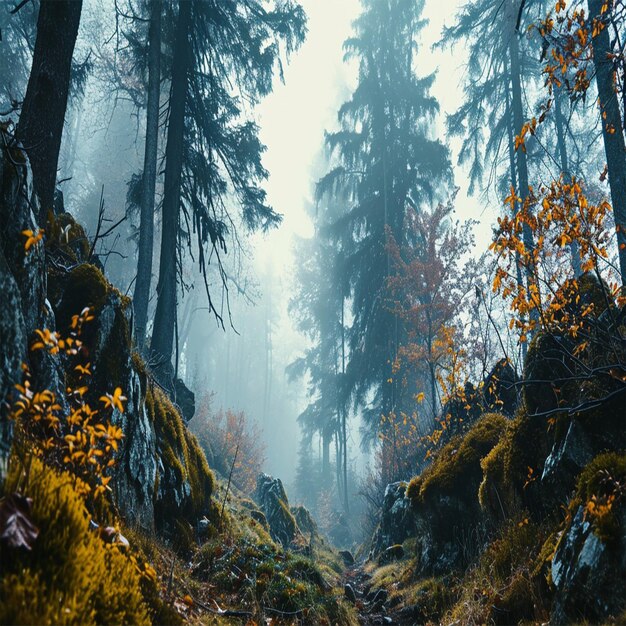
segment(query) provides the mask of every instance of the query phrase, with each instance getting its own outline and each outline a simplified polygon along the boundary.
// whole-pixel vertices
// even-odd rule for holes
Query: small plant
[[[66,390],[64,399],[58,398],[50,389],[34,390],[29,366],[23,365],[24,381],[16,386],[18,396],[11,409],[10,416],[16,424],[16,441],[19,451],[42,458],[46,464],[60,471],[66,471],[75,478],[74,486],[77,492],[95,501],[109,489],[110,475],[123,434],[120,428],[111,423],[110,417],[114,410],[123,413],[125,399],[120,388],[99,397],[100,409],[93,408],[87,400],[89,390],[88,381],[91,374],[91,364],[81,360],[83,343],[80,338],[84,325],[94,319],[90,308],[86,308],[79,314],[72,317],[69,334],[63,338],[59,332],[46,329],[34,331],[36,338],[31,347],[31,352],[45,351],[62,359],[66,368]]]

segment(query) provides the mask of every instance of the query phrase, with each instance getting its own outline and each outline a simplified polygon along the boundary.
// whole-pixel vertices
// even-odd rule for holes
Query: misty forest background
[[[133,300],[134,342],[156,378],[188,417],[212,467],[250,493],[261,470],[282,478],[292,502],[304,504],[335,544],[347,548],[370,538],[378,523],[386,485],[419,474],[452,434],[463,433],[475,418],[473,406],[514,415],[527,348],[542,327],[576,334],[585,324],[568,310],[571,280],[591,275],[617,300],[626,274],[626,153],[624,149],[624,3],[618,0],[558,3],[540,1],[316,0],[261,2],[254,0],[112,0],[67,2],[65,46],[72,46],[66,105],[25,100],[40,29],[51,1],[6,3],[0,12],[0,111],[4,130],[15,134],[29,151],[43,226],[48,212],[69,212],[84,228],[108,280]],[[55,149],[35,139],[61,123],[58,167],[49,172]],[[53,64],[64,52],[51,43],[55,51],[37,62]],[[30,107],[38,107],[43,116],[34,120]]]

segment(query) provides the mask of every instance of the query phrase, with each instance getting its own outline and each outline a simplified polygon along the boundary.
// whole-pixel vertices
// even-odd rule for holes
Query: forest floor
[[[400,624],[392,613],[389,613],[385,605],[388,596],[386,590],[373,587],[371,582],[372,576],[364,569],[363,565],[355,564],[355,566],[346,570],[343,580],[347,598],[354,592],[355,604],[358,614],[359,625],[368,626],[387,624]]]

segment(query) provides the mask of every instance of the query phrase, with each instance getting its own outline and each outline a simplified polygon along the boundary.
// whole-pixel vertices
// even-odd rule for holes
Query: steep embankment
[[[453,437],[434,453],[431,464],[409,482],[388,485],[370,559],[358,576],[368,578],[363,592],[384,590],[384,612],[394,623],[493,624],[543,623],[624,623],[626,619],[626,388],[623,365],[626,361],[623,320],[626,312],[617,308],[595,277],[587,275],[579,279],[580,293],[575,305],[586,308],[593,301],[592,335],[587,351],[573,353],[567,336],[539,333],[531,343],[525,365],[520,402],[511,418],[494,412],[471,421],[472,407],[467,407],[469,429]],[[572,375],[584,369],[586,376]]]
[[[44,232],[34,218],[38,211],[27,160],[10,135],[3,131],[0,170],[0,440],[0,623],[126,624],[235,623],[248,620],[320,624],[356,624],[355,613],[338,588],[342,568],[339,558],[319,535],[308,513],[300,508],[291,509],[280,481],[261,476],[254,502],[228,488],[210,471],[204,454],[176,404],[158,384],[133,346],[132,303],[109,283],[84,231],[68,213],[50,214]]]

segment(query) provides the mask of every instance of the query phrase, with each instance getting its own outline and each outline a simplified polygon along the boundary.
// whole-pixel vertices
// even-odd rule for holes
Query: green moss
[[[621,530],[619,520],[615,513],[615,509],[622,504],[626,494],[626,455],[613,452],[597,455],[584,469],[578,479],[576,494],[571,507],[581,503],[586,507],[587,517],[591,520],[595,534],[605,542],[611,542],[619,540]]]
[[[183,514],[192,521],[207,513],[210,507],[210,498],[215,486],[214,476],[209,467],[204,454],[196,438],[186,427],[179,413],[163,390],[151,383],[146,392],[146,407],[150,418],[154,425],[160,454],[163,464],[175,474],[177,480],[181,482],[188,481],[191,489],[191,505]]]
[[[497,443],[507,424],[506,418],[500,414],[492,413],[484,415],[472,425],[471,429],[462,437],[456,436],[438,452],[430,466],[419,477],[412,480],[407,489],[407,494],[414,502],[427,500],[432,494],[461,489],[470,482],[469,477],[476,474],[479,483],[481,459],[488,454]]]
[[[405,560],[403,561],[397,561],[377,567],[373,562],[368,571],[371,575],[370,583],[372,588],[384,588],[390,592],[401,587],[406,587],[414,581],[415,564],[415,560]]]
[[[427,578],[414,583],[401,593],[403,606],[415,607],[419,613],[420,623],[434,622],[438,623],[445,612],[454,601],[456,596],[455,589],[445,580],[441,578]],[[414,614],[413,619],[417,618]]]
[[[557,408],[561,402],[569,402],[575,398],[578,392],[578,381],[565,381],[571,377],[571,372],[575,370],[576,366],[567,354],[574,348],[567,339],[543,332],[539,332],[533,338],[529,346],[524,365],[524,384],[522,388],[522,395],[527,412],[529,416]]]
[[[40,532],[30,552],[14,550],[4,546],[0,549],[2,572],[0,576],[0,623],[21,624],[146,624],[150,623],[148,607],[142,594],[140,577],[131,559],[112,544],[105,544],[96,533],[89,530],[89,516],[83,502],[73,489],[72,477],[67,474],[59,474],[42,464],[40,460],[31,457],[25,465],[13,460],[6,486],[7,493],[18,489],[33,500],[32,519]]]
[[[56,311],[57,319],[57,327],[62,330],[66,329],[70,324],[72,316],[79,313],[86,307],[92,307],[96,314],[103,305],[111,287],[98,267],[92,264],[84,263],[75,267],[65,279],[65,283],[62,288],[62,294],[61,301]]]
[[[300,530],[308,536],[318,534],[317,524],[315,522],[307,508],[301,505],[291,507],[291,511]]]
[[[57,255],[61,255],[67,259],[77,263],[81,263],[87,261],[90,250],[90,243],[82,226],[76,222],[72,215],[66,212],[58,215],[49,214],[46,229],[47,235],[46,242],[46,248]]]
[[[545,418],[536,418],[528,416],[527,411],[522,407],[515,419],[507,423],[506,428],[497,444],[481,461],[482,479],[479,489],[479,501],[482,508],[496,519],[506,518],[518,513],[525,507],[534,509],[538,496],[537,492],[538,478],[546,458],[553,444],[554,436],[549,430]]]
[[[561,533],[557,531],[553,531],[548,537],[543,544],[538,554],[533,563],[532,576],[537,579],[539,578],[543,578],[548,586],[552,587],[551,570],[551,565]]]
[[[129,363],[128,356],[131,350],[131,329],[123,305],[117,305],[114,310],[114,318],[106,344],[97,359],[96,370],[101,388],[112,389],[125,384],[128,379],[128,371]]]

